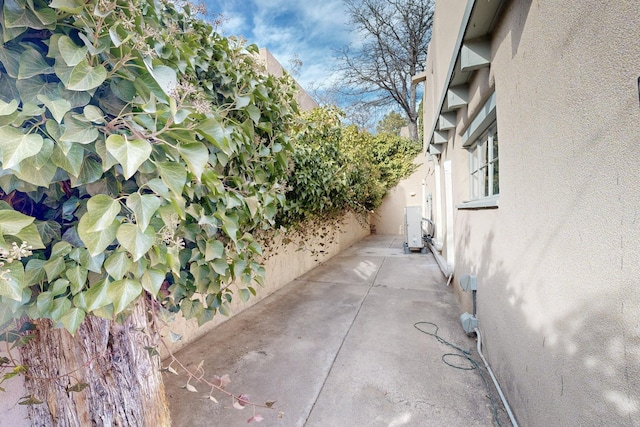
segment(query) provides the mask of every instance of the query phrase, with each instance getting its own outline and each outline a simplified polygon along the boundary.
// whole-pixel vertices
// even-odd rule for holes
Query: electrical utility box
[[[408,252],[413,249],[418,249],[424,252],[426,252],[422,235],[422,210],[421,206],[407,206],[405,209],[405,243],[404,241],[405,252]]]

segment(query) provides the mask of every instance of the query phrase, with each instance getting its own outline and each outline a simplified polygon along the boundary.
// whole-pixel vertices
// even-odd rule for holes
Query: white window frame
[[[497,137],[497,129],[495,121],[469,148],[469,170],[470,200],[475,200],[493,197],[499,195],[499,165],[497,172],[494,165],[499,164],[499,153],[494,153],[494,138]],[[497,173],[498,192],[494,193],[494,184]]]
[[[498,208],[499,192],[494,194],[493,188],[494,164],[499,160],[498,156],[493,156],[493,135],[497,135],[496,98],[494,91],[488,98],[484,104],[478,111],[462,135],[463,147],[469,150],[469,189],[470,199],[456,206],[459,209],[471,209]],[[488,159],[484,164],[482,159],[483,149],[489,149]],[[486,181],[490,184],[486,193],[482,186]],[[498,167],[498,191],[499,189],[499,165]]]

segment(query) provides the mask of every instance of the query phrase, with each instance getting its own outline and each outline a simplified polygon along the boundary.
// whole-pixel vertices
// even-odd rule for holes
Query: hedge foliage
[[[343,117],[341,111],[333,107],[322,107],[303,114],[302,125],[297,129],[294,141],[293,166],[288,183],[287,202],[279,219],[286,224],[298,222],[311,217],[327,217],[346,211],[366,214],[379,207],[388,190],[398,184],[401,179],[411,174],[418,167],[413,161],[422,148],[420,144],[399,136],[385,133],[374,135],[354,125],[344,126],[341,121]]]
[[[3,44],[0,48],[0,142],[2,167],[0,175],[0,222],[4,264],[0,278],[0,323],[25,314],[32,318],[49,318],[74,333],[87,313],[114,319],[144,293],[164,296],[167,307],[204,322],[219,311],[224,313],[231,298],[230,282],[239,283],[238,295],[246,299],[254,292],[253,283],[261,283],[265,269],[256,261],[261,251],[251,232],[271,227],[284,200],[283,184],[292,147],[287,133],[297,114],[291,81],[268,76],[256,60],[257,48],[217,34],[209,24],[191,17],[189,8],[152,0],[124,0],[110,1],[54,0],[50,1],[4,0],[0,22]]]
[[[411,160],[420,149],[397,137],[377,136],[341,124],[338,110],[319,109],[300,117],[294,99],[295,84],[287,77],[268,76],[257,60],[257,48],[236,39],[222,37],[207,23],[192,17],[189,5],[179,7],[157,0],[3,0],[0,23],[0,227],[0,325],[25,315],[33,319],[48,319],[74,333],[88,314],[114,319],[127,315],[136,300],[146,294],[166,308],[205,323],[218,312],[226,314],[233,295],[247,300],[264,278],[264,268],[260,265],[261,247],[255,236],[280,224],[287,226],[314,216],[350,209],[364,213],[378,206],[387,189],[411,170]]]

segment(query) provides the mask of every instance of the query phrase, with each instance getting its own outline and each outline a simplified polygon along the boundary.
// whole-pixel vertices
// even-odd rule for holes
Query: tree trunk
[[[409,138],[414,141],[418,141],[418,134],[417,121],[409,120],[408,122]]]
[[[23,364],[28,365],[28,370],[25,385],[31,396],[44,403],[30,405],[29,414],[33,426],[44,427],[85,427],[89,426],[162,427],[170,425],[170,417],[161,375],[159,356],[152,356],[145,347],[153,345],[153,340],[148,334],[150,329],[143,302],[139,302],[131,316],[122,324],[92,316],[87,317],[73,337],[65,329],[54,329],[48,320],[38,322],[36,332],[38,336],[20,349]]]

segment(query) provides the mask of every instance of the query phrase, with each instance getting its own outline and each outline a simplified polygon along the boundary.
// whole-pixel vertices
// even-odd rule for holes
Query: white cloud
[[[303,87],[310,85],[326,85],[332,78],[334,63],[334,50],[349,44],[354,35],[349,31],[348,20],[342,0],[315,0],[311,1],[289,0],[207,0],[208,8],[215,13],[221,13],[229,20],[222,25],[223,34],[228,35],[241,35],[250,42],[269,49],[272,53],[285,68],[290,67],[289,60],[296,55],[303,63],[299,74],[296,78]]]

